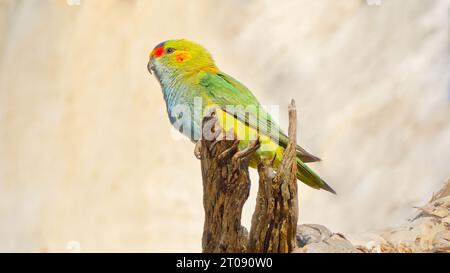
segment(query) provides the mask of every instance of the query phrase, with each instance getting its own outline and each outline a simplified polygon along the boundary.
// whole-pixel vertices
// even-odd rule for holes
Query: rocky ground
[[[450,252],[450,179],[442,189],[435,193],[428,203],[423,206],[418,208],[416,215],[400,226],[379,231],[346,236],[339,233],[333,233],[327,228],[321,225],[298,225],[297,237],[298,247],[294,252],[303,253],[331,252],[372,253],[385,253],[398,252],[402,253],[419,252]]]

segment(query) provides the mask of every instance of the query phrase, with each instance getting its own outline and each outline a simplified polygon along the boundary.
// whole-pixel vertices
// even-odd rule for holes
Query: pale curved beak
[[[153,66],[153,58],[150,58],[150,59],[147,65],[147,68],[150,74],[152,74]]]

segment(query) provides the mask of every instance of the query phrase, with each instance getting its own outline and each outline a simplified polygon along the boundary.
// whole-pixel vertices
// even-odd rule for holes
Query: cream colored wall
[[[300,222],[325,224],[335,231],[357,232],[396,224],[411,214],[413,206],[421,205],[450,175],[450,106],[448,98],[449,66],[449,1],[383,1],[380,7],[368,6],[365,1],[283,1],[282,5],[275,1],[159,1],[147,0],[105,1],[81,0],[81,6],[69,6],[65,0],[0,0],[0,251],[65,251],[70,241],[80,242],[81,251],[200,251],[203,215],[199,163],[194,157],[192,143],[173,139],[158,82],[146,72],[147,55],[155,45],[166,39],[184,37],[201,42],[212,52],[220,67],[249,86],[264,104],[279,104],[284,108],[291,98],[296,98],[300,114],[301,144],[323,158],[323,163],[313,165],[340,193],[337,197],[300,186]],[[248,227],[255,191],[255,186],[245,211],[245,222]]]

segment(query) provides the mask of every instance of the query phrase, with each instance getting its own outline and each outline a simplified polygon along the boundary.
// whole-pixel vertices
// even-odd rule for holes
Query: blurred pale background
[[[280,104],[282,125],[286,126],[286,107],[291,98],[296,99],[300,115],[300,143],[322,158],[324,162],[312,165],[338,191],[338,196],[300,186],[300,223],[323,223],[335,232],[354,233],[395,225],[404,220],[450,177],[450,106],[449,97],[450,39],[449,16],[450,0],[381,0],[381,6],[370,6],[363,0],[317,1],[270,1],[240,0],[224,1],[82,0],[78,6],[75,0],[0,0],[0,251],[67,251],[68,242],[79,242],[82,251],[200,251],[203,216],[200,165],[194,157],[192,143],[173,139],[159,85],[146,69],[148,52],[159,42],[172,38],[187,38],[200,42],[210,50],[221,68],[249,86],[264,104]],[[249,226],[256,190],[254,186],[245,211],[245,225]]]

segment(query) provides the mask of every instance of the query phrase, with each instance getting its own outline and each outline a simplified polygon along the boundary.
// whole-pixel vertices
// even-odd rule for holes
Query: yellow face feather
[[[200,45],[188,40],[183,39],[179,40],[170,40],[162,43],[155,47],[151,53],[150,58],[153,62],[155,66],[160,66],[160,68],[172,70],[187,71],[199,70],[218,71],[213,59],[208,51]]]
[[[182,63],[188,61],[192,58],[192,54],[188,51],[183,50],[181,51],[176,51],[174,54],[174,58],[175,62],[180,63]]]

